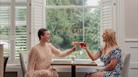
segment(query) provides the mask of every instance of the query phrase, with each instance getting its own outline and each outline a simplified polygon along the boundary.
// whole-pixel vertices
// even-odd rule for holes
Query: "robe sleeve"
[[[35,67],[37,63],[38,59],[38,57],[37,50],[34,48],[32,48],[28,56],[28,67],[27,65],[28,69],[28,74],[29,76],[27,77],[32,77],[33,72],[35,71]]]
[[[61,51],[61,50],[56,48],[56,47],[51,44],[50,45],[52,52],[55,56],[62,57],[68,56],[70,54],[74,51],[73,48],[69,49],[65,51]]]

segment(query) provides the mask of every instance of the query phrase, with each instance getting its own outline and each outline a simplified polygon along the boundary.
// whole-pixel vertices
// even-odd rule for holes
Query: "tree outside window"
[[[46,24],[47,28],[51,31],[52,37],[52,38],[51,42],[57,47],[64,50],[65,49],[67,49],[71,47],[71,45],[70,45],[72,41],[87,41],[85,42],[89,45],[90,49],[94,51],[98,49],[100,45],[100,36],[99,38],[100,32],[100,12],[101,12],[98,4],[99,0],[93,0],[93,2],[90,0],[46,0]],[[70,57],[75,56],[80,59],[84,59],[88,58],[88,57],[84,51],[78,47],[78,50],[70,56],[67,58],[72,58]],[[97,2],[97,6],[96,4]]]

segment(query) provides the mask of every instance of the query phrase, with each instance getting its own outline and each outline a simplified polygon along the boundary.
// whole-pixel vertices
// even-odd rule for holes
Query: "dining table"
[[[71,66],[71,77],[76,77],[76,67],[79,66],[97,66],[96,62],[92,61],[83,61],[85,62],[81,61],[53,61],[51,65],[54,66]]]

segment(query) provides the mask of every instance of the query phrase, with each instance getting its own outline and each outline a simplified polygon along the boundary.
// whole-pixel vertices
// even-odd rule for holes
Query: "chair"
[[[121,77],[128,77],[128,69],[130,62],[130,53],[126,53],[122,56],[123,58],[123,64],[121,73]]]
[[[26,69],[24,58],[22,53],[19,53],[19,55],[21,67],[23,77],[25,77]]]
[[[4,69],[3,73],[4,77],[5,77],[5,72],[7,64],[8,58],[7,56],[4,56],[4,68],[2,69]]]
[[[121,73],[122,74],[118,77],[128,77],[128,70],[130,69],[128,69],[130,62],[130,53],[123,53],[122,57],[123,63]],[[111,77],[113,77],[112,75]]]

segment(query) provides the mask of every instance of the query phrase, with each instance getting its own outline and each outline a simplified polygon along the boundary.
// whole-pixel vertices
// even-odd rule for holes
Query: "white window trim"
[[[15,7],[15,0],[13,0],[11,1],[11,5],[10,8],[11,6],[10,10],[10,14],[11,18],[10,19],[11,23],[10,28],[11,29],[10,36],[11,40],[10,38],[10,49],[11,51],[9,53],[9,61],[10,63],[14,63],[15,61],[15,52],[16,54],[15,49],[15,47],[16,43],[15,45],[16,37],[16,30],[15,32],[16,24],[16,20],[15,22],[16,18],[15,15],[16,17],[15,10],[16,10]]]
[[[15,0],[11,1],[9,5],[2,6],[2,8],[7,8],[11,11],[9,11],[10,20],[9,18],[9,23],[3,21],[2,23],[5,24],[9,25],[10,28],[9,34],[10,36],[10,40],[9,38],[5,38],[10,41],[9,45],[10,43],[10,49],[9,47],[10,51],[9,53],[8,51],[9,57],[8,64],[16,64],[17,63],[16,56],[16,46],[15,48],[16,44],[16,25],[19,25],[17,24],[22,25],[26,25],[26,21],[16,21],[16,9],[20,9],[18,8],[25,9],[25,8],[28,9],[23,5],[24,6],[19,6],[15,5],[16,3],[16,1]],[[11,25],[8,24],[10,23]],[[27,38],[28,40],[28,37]]]
[[[99,8],[99,6],[87,6],[83,5],[81,6],[75,5],[77,6],[73,5],[62,5],[58,6],[46,5],[48,6],[44,6],[48,9],[68,9],[81,8],[81,9],[84,8]]]
[[[27,50],[30,50],[31,46],[31,25],[32,25],[31,21],[32,23],[31,18],[31,11],[32,13],[31,8],[31,0],[27,0],[27,21],[26,19],[27,25],[27,30],[26,28],[27,32],[27,37],[28,35],[27,40]]]
[[[117,15],[117,24],[116,29],[118,42],[120,46],[122,49],[122,51],[125,51],[126,46],[125,43],[125,0],[117,0],[118,4],[117,10],[118,8],[117,12],[118,10]]]

